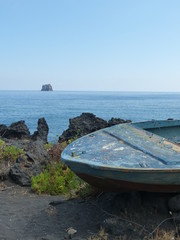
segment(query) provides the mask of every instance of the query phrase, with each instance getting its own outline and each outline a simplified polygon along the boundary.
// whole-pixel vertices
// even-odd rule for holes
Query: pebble
[[[73,237],[77,232],[77,230],[76,230],[71,227],[67,229],[67,233],[69,237],[69,239],[72,239]]]

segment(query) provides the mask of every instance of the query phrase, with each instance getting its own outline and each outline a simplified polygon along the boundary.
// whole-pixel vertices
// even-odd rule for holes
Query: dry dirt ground
[[[39,196],[31,192],[30,188],[26,188],[15,185],[10,185],[8,184],[1,188],[0,195],[0,239],[8,240],[41,239],[45,240],[68,239],[67,229],[71,227],[77,231],[76,236],[74,235],[73,239],[87,239],[87,236],[92,235],[98,231],[99,225],[104,220],[104,213],[97,211],[97,207],[90,201],[88,201],[81,199],[66,200],[63,196],[53,196],[43,195]]]
[[[163,222],[166,219],[172,217],[167,208],[167,200],[171,197],[167,194],[164,195],[160,194],[124,193],[119,194],[109,193],[108,194],[102,193],[95,197],[84,199],[76,199],[68,200],[61,196],[37,195],[31,192],[31,189],[22,187],[6,182],[1,184],[0,195],[0,240],[52,240],[75,239],[73,240],[98,239],[102,240],[111,239],[153,239],[157,232],[156,228],[160,223],[160,228],[164,231],[173,231],[173,236],[178,236],[179,227],[177,222],[171,219]],[[74,235],[68,235],[67,231],[70,227],[78,232]],[[102,234],[102,229],[97,237],[100,228],[105,230],[106,233]],[[151,233],[154,231],[153,236]]]

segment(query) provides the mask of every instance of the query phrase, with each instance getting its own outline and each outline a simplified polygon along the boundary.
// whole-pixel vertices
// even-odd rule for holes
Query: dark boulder
[[[41,140],[45,143],[47,143],[47,140],[49,129],[48,125],[45,119],[46,118],[41,118],[38,120],[38,124],[37,131],[36,130],[32,136],[32,139],[35,140]]]
[[[128,121],[118,118],[113,118],[110,120],[108,122],[98,117],[91,113],[83,113],[79,116],[69,120],[69,128],[63,132],[61,136],[59,138],[59,142],[68,141],[68,140],[77,138],[98,130],[101,129],[112,126],[113,125],[118,124],[131,122],[130,120],[126,120]]]
[[[8,127],[7,127],[4,125],[0,125],[0,131],[1,137],[9,139],[28,139],[30,138],[30,134],[29,130],[24,121],[20,121],[13,123]]]
[[[13,180],[18,184],[22,186],[30,186],[31,184],[31,177],[34,175],[40,174],[41,170],[38,165],[38,168],[37,169],[37,165],[35,165],[31,167],[27,168],[28,167],[23,167],[23,169],[21,164],[17,163],[13,165],[10,170],[10,175]]]
[[[79,116],[69,120],[69,128],[63,132],[59,139],[59,142],[68,141],[68,140],[77,138],[92,132],[103,128],[108,127],[108,123],[104,120],[95,116],[94,114],[90,113],[83,113]]]
[[[124,120],[120,118],[112,118],[108,121],[108,125],[109,127],[114,125],[126,123],[130,123],[132,121],[130,120]]]
[[[5,132],[0,138],[7,144],[5,145],[15,146],[19,148],[24,150],[24,154],[15,161],[10,159],[4,159],[0,161],[0,178],[6,179],[9,176],[17,183],[23,186],[27,186],[31,185],[31,177],[40,173],[43,167],[46,166],[50,159],[49,154],[44,148],[44,144],[47,143],[47,137],[49,128],[44,118],[38,119],[38,127],[36,132],[31,136],[27,127],[24,123],[24,121],[17,122],[12,124]],[[5,127],[0,128],[5,130]]]
[[[16,163],[11,166],[10,169],[10,177],[17,183],[23,186],[30,186],[31,184],[31,177],[36,175],[40,173],[42,170],[44,166],[46,166],[49,161],[49,155],[47,151],[46,151],[44,147],[44,143],[42,140],[38,140],[34,141],[30,139],[30,140],[22,142],[23,141],[13,142],[11,140],[11,144],[16,146],[25,150],[25,156],[17,159]]]

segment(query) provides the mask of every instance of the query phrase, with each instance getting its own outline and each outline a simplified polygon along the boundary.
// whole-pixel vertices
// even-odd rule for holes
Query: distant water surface
[[[9,125],[13,122],[21,120],[25,120],[25,121],[31,132],[35,131],[37,127],[37,120],[42,117],[45,117],[50,129],[49,136],[49,140],[53,141],[69,126],[69,119],[79,115],[83,112],[90,112],[103,119],[108,120],[112,117],[126,119],[130,119],[133,121],[139,121],[155,119],[165,119],[169,118],[180,119],[180,93],[160,93],[126,92],[75,92],[55,91],[51,92],[31,91],[0,91],[0,124],[4,124]]]

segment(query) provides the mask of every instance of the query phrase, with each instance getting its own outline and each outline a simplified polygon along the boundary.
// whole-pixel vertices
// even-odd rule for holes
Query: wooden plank
[[[124,141],[124,143],[132,147],[133,148],[143,152],[144,153],[167,165],[173,165],[180,164],[180,146],[168,141],[164,138],[161,137],[157,135],[141,129],[135,127],[131,124],[124,124],[120,125],[117,125],[103,130],[104,132],[113,136],[119,140],[120,141]]]
[[[106,130],[101,130],[94,133],[81,138],[69,145],[63,153],[66,153],[66,161],[68,161],[67,157],[69,154],[69,162],[74,161],[78,163],[83,162],[93,166],[119,168],[171,168],[174,166],[168,166],[162,161],[157,161],[157,159],[144,152],[133,147],[127,144],[123,141],[118,139],[110,134],[106,132],[107,128]]]

